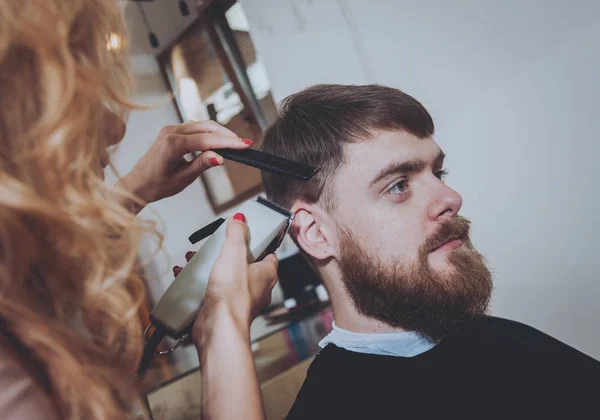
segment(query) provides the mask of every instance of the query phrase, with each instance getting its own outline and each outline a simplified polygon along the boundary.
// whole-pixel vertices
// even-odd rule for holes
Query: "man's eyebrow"
[[[423,170],[428,166],[428,162],[420,159],[415,159],[402,162],[393,162],[389,164],[380,171],[377,174],[370,182],[370,186],[373,186],[389,176],[397,174],[408,174],[421,172]],[[433,167],[441,166],[445,157],[444,151],[440,151],[433,162]]]
[[[405,174],[416,173],[421,171],[427,166],[427,162],[423,160],[410,160],[402,162],[393,162],[389,164],[380,171],[378,173],[372,180],[369,185],[373,186],[389,176],[396,174]]]

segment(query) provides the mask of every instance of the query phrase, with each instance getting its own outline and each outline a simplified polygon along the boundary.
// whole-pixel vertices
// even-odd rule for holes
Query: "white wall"
[[[596,164],[600,154],[600,60],[600,1],[512,0],[500,2],[477,0],[425,0],[417,1],[379,0],[242,0],[254,41],[267,69],[277,101],[308,85],[325,82],[350,83],[375,82],[397,87],[417,97],[431,111],[437,126],[436,139],[448,154],[449,183],[464,196],[463,214],[473,220],[473,239],[480,250],[487,256],[497,283],[491,310],[497,315],[526,322],[600,359],[600,313],[595,306],[600,294],[598,246],[600,203]]]

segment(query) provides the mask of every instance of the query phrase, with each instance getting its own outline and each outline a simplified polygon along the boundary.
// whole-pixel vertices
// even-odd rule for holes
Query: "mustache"
[[[453,240],[460,239],[464,241],[468,241],[471,222],[467,219],[461,216],[457,216],[443,223],[439,229],[427,239],[422,247],[422,251],[428,253]]]

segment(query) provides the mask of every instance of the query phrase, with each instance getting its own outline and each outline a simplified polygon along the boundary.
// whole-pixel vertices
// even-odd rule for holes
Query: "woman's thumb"
[[[236,213],[233,217],[228,220],[226,227],[226,237],[224,247],[235,250],[242,251],[245,255],[247,252],[247,245],[248,229],[245,216],[241,213]]]
[[[221,247],[220,254],[213,268],[213,272],[218,267],[219,270],[228,270],[235,266],[238,262],[242,261],[247,262],[248,249],[247,244],[247,239],[248,229],[246,224],[244,214],[238,213],[227,221],[225,233],[225,240]]]

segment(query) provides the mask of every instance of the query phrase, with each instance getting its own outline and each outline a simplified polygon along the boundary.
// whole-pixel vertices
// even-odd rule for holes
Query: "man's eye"
[[[435,172],[435,175],[438,179],[443,180],[445,179],[448,174],[448,171],[444,169],[443,170],[439,170]]]
[[[399,195],[405,193],[408,187],[407,182],[407,180],[401,180],[392,186],[388,191],[389,194],[395,194]]]

